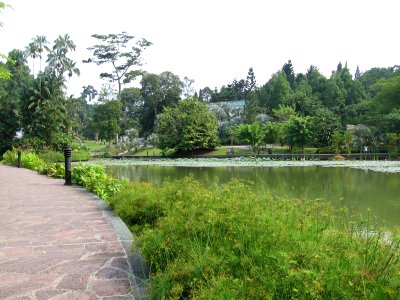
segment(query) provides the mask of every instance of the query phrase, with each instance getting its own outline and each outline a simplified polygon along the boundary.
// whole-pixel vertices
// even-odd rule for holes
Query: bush
[[[105,167],[102,165],[84,165],[80,164],[73,167],[72,174],[72,181],[84,187],[89,191],[94,193],[107,202],[108,198],[113,195],[123,186],[124,182],[107,175],[105,171]]]
[[[63,164],[55,163],[51,163],[49,164],[45,164],[45,165],[40,172],[41,174],[46,175],[50,177],[61,178],[65,178],[65,168]]]
[[[39,171],[44,167],[45,163],[38,155],[32,152],[22,152],[21,157],[21,164],[23,168]],[[16,150],[12,150],[5,153],[4,153],[2,162],[9,165],[16,166],[18,165],[18,154]]]

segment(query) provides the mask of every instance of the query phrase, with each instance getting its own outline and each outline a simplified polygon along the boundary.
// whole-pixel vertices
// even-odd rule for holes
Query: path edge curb
[[[102,213],[110,227],[114,230],[117,236],[117,239],[121,244],[126,254],[130,271],[129,279],[132,290],[132,294],[135,300],[138,299],[146,299],[148,293],[149,269],[139,248],[135,245],[135,241],[134,237],[129,229],[119,216],[118,217],[108,204],[102,199],[96,195],[88,191],[84,188],[78,185],[73,185],[69,187],[78,190],[90,198],[90,199]]]

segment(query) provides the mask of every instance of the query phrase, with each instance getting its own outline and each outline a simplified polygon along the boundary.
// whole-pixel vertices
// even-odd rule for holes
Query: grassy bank
[[[322,202],[312,201],[307,203],[286,199],[276,199],[267,192],[262,195],[252,193],[246,185],[236,182],[211,191],[188,177],[183,181],[169,182],[157,188],[149,184],[128,184],[107,201],[138,237],[137,242],[152,268],[152,281],[151,298],[158,299],[196,298],[205,299],[356,299],[397,299],[400,295],[400,284],[399,241],[394,237],[392,243],[386,243],[380,234],[364,236],[359,232],[370,229],[365,222],[349,222],[345,217],[335,217],[333,208]]]
[[[178,181],[167,182],[158,187],[147,183],[133,183],[117,180],[107,175],[103,166],[95,165],[78,165],[73,168],[73,181],[104,198],[136,236],[136,245],[140,248],[151,268],[152,279],[149,297],[153,299],[187,299],[191,298],[208,299],[400,299],[400,268],[399,235],[394,231],[389,241],[386,235],[370,225],[368,220],[350,220],[346,214],[335,212],[332,207],[321,201],[302,202],[290,199],[276,198],[267,191],[255,194],[244,183],[234,182],[222,187],[215,187],[212,191],[190,178]],[[47,164],[41,170],[47,170]]]

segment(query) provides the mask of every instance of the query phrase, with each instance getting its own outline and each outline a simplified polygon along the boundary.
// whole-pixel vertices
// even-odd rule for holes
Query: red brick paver
[[[133,299],[129,276],[131,276],[126,253],[116,232],[112,229],[104,212],[88,193],[77,187],[65,186],[63,181],[46,177],[29,170],[0,165],[0,299]]]

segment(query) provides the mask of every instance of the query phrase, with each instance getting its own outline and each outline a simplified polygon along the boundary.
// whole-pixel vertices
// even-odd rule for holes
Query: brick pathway
[[[64,185],[64,181],[40,175],[33,171],[0,165],[0,299],[134,299],[142,298],[144,285],[142,280],[146,277],[140,255],[130,252],[132,240],[131,234],[121,220],[112,213],[102,200],[78,187]]]

